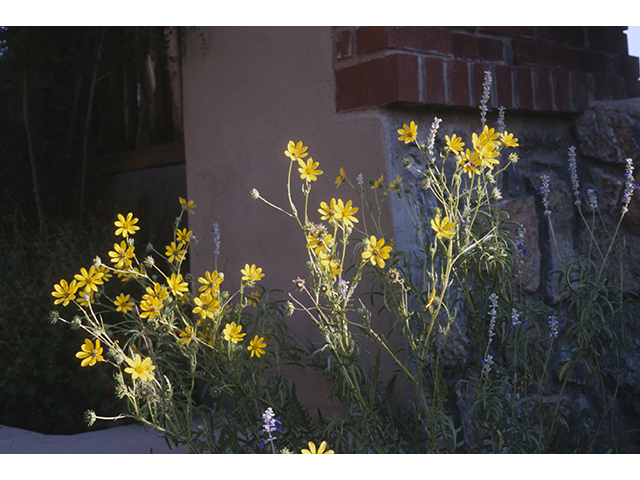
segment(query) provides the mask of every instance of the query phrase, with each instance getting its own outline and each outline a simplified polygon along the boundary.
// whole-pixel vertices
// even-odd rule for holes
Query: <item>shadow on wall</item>
[[[180,214],[181,208],[178,197],[186,198],[186,169],[184,164],[180,164],[132,171],[104,176],[98,186],[98,197],[109,206],[121,213],[133,212],[140,220],[140,238],[145,244],[149,242],[158,244],[156,248],[162,248],[171,241],[175,218]]]

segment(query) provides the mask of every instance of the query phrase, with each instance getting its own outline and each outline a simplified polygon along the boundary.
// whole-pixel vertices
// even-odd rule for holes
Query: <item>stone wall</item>
[[[634,183],[640,184],[640,99],[596,103],[581,114],[533,114],[515,111],[507,112],[505,120],[507,130],[519,139],[518,153],[520,160],[506,171],[499,185],[503,198],[498,206],[509,212],[510,219],[526,227],[525,246],[527,252],[521,277],[523,289],[530,298],[544,303],[551,309],[557,309],[561,296],[557,276],[553,272],[576,255],[589,256],[588,236],[576,206],[568,166],[569,148],[575,145],[581,196],[589,189],[597,191],[598,213],[610,231],[614,231],[621,215],[622,199],[625,186],[625,158],[632,158],[636,164]],[[402,158],[420,159],[420,155],[416,147],[397,140],[397,129],[412,120],[419,124],[419,139],[426,139],[435,116],[442,118],[436,141],[436,149],[444,148],[444,137],[455,133],[469,144],[472,132],[480,132],[481,126],[479,110],[454,111],[441,108],[410,109],[398,107],[383,109],[386,141],[389,146],[388,167],[390,179],[400,174],[406,186],[418,187],[420,180],[402,166]],[[637,360],[640,356],[640,334],[639,325],[626,331],[632,341],[622,360],[626,370],[618,395],[617,421],[626,428],[640,428],[640,369]],[[620,228],[620,235],[629,247],[630,259],[612,258],[622,268],[625,289],[640,295],[640,192],[636,191]],[[565,405],[599,411],[603,402],[599,383],[594,379],[586,381],[583,375],[573,374],[563,394]],[[399,199],[392,194],[395,239],[400,249],[409,250],[416,248],[415,235]],[[549,196],[553,236],[537,189],[541,184],[541,175],[549,175],[552,188]],[[561,383],[552,375],[548,389],[558,394]],[[582,197],[582,210],[588,219],[592,217],[586,198]],[[434,198],[425,196],[425,208],[432,209],[436,206]],[[468,342],[460,319],[459,334],[463,342]],[[496,111],[489,114],[488,123],[495,121]],[[462,402],[459,414],[464,419],[465,410]],[[552,371],[561,369],[560,363],[552,367]],[[610,400],[613,388],[605,393]]]

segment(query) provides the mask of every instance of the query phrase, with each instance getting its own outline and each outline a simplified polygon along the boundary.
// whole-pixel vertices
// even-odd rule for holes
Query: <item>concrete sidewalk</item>
[[[72,435],[47,435],[11,427],[0,426],[0,454],[147,454],[151,453],[158,454],[176,453],[181,454],[190,453],[185,445],[171,451],[163,438],[155,432],[147,432],[141,425],[133,424]]]

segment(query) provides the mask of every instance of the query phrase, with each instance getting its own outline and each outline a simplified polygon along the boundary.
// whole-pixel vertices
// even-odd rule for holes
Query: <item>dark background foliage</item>
[[[113,381],[100,366],[81,369],[75,355],[87,335],[51,324],[48,319],[53,306],[52,287],[63,278],[70,280],[81,267],[89,267],[95,254],[105,255],[113,236],[113,224],[120,199],[96,196],[111,154],[138,149],[172,141],[179,137],[173,125],[167,70],[170,60],[167,48],[167,29],[159,27],[0,27],[0,96],[3,113],[0,117],[0,287],[0,423],[47,433],[72,433],[84,430],[83,412],[91,407],[105,415],[120,413],[112,389]]]

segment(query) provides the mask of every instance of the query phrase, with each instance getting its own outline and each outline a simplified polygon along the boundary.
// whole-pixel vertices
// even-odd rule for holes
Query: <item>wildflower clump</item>
[[[212,419],[218,425],[229,421],[222,412],[212,416],[201,392],[194,390],[195,385],[209,385],[209,390],[217,395],[241,396],[250,395],[263,396],[266,379],[258,380],[274,357],[267,338],[282,343],[282,337],[274,334],[272,323],[280,320],[284,313],[278,303],[267,301],[268,292],[262,288],[247,295],[244,287],[258,285],[264,275],[261,267],[248,263],[241,269],[242,281],[239,290],[232,294],[222,290],[224,274],[216,269],[206,270],[193,285],[193,277],[183,270],[190,244],[196,240],[192,231],[179,225],[184,214],[194,214],[195,202],[179,198],[181,210],[174,225],[173,236],[161,252],[149,244],[144,260],[139,260],[136,245],[138,219],[131,214],[120,214],[114,223],[117,240],[108,254],[111,261],[103,265],[97,256],[94,265],[81,268],[71,281],[64,279],[55,284],[51,293],[55,304],[68,309],[75,307],[79,313],[68,321],[62,312],[55,312],[55,320],[85,331],[88,335],[76,354],[81,366],[96,369],[113,368],[116,381],[116,396],[127,401],[128,413],[115,417],[101,417],[93,414],[89,422],[131,417],[164,433],[168,439],[188,444],[192,451],[215,450],[216,440],[211,430],[194,437],[190,425],[193,415]],[[250,314],[244,310],[250,299],[261,307]],[[220,233],[214,228],[218,249]],[[244,340],[249,332],[252,340]]]

